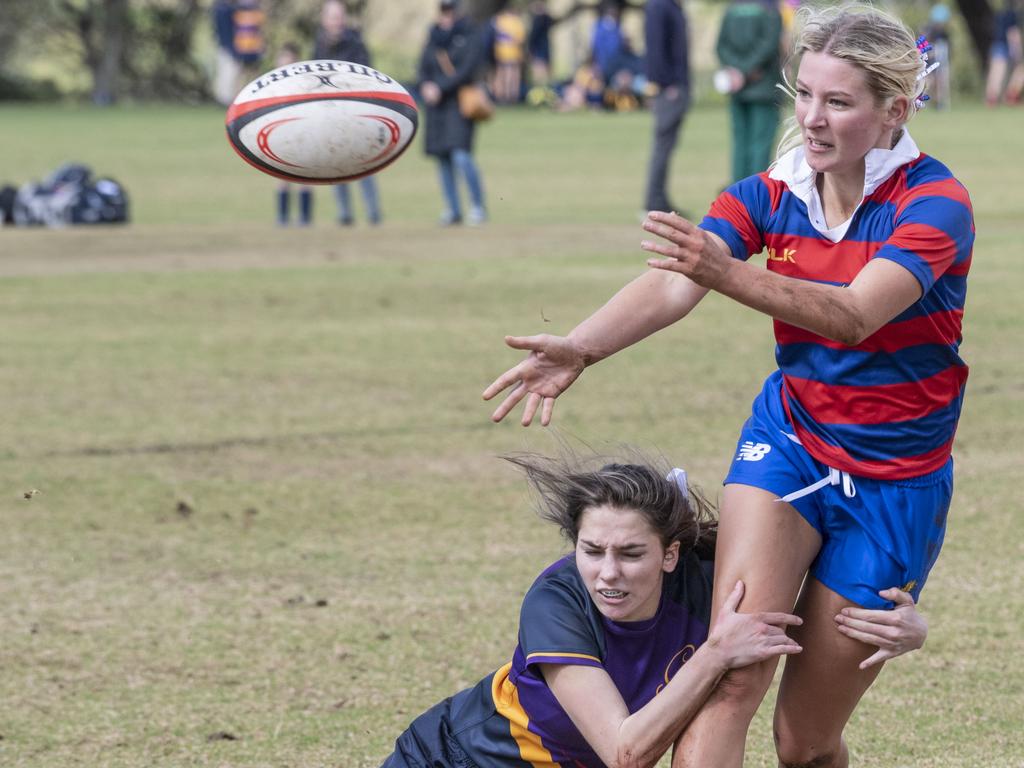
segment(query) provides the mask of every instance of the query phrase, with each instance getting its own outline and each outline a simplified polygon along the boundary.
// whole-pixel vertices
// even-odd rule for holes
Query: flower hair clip
[[[916,45],[921,61],[921,70],[915,80],[921,81],[937,69],[941,63],[937,61],[929,64],[929,52],[933,50],[933,47],[924,34],[916,39]],[[923,93],[913,101],[917,110],[923,109],[930,97],[927,94]]]

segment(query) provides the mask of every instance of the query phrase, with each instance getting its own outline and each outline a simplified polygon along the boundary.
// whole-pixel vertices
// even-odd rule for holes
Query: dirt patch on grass
[[[149,272],[296,268],[355,262],[377,263],[385,267],[410,260],[433,261],[440,259],[470,260],[497,256],[564,255],[570,242],[570,251],[602,253],[614,249],[624,253],[639,240],[639,228],[629,222],[598,227],[565,225],[534,227],[493,224],[478,229],[429,227],[398,224],[373,228],[340,229],[328,224],[307,229],[286,229],[269,226],[217,226],[182,228],[154,226],[104,227],[57,230],[4,230],[4,248],[0,257],[0,277],[57,275],[114,272]],[[552,243],[563,244],[553,253]]]

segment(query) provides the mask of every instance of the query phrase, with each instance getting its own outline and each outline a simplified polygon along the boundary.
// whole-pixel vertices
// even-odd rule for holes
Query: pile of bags
[[[0,221],[3,225],[61,227],[73,225],[125,223],[129,221],[129,205],[126,191],[120,183],[108,177],[94,178],[92,169],[82,164],[65,164],[40,183],[27,183],[18,188],[11,186],[0,186]]]

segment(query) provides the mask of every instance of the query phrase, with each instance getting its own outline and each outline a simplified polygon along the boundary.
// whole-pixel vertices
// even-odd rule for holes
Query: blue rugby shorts
[[[897,586],[913,595],[916,601],[941,548],[953,489],[953,466],[951,458],[942,468],[922,476],[898,480],[881,480],[849,475],[817,461],[802,447],[783,407],[781,391],[782,377],[778,370],[768,378],[742,430],[725,484],[742,484],[764,489],[791,504],[822,536],[822,546],[810,569],[810,574],[832,590],[859,605],[870,608],[891,608],[894,604],[879,597],[878,591]]]

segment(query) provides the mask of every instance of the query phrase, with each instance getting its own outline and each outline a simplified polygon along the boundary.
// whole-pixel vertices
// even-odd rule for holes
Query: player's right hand
[[[524,337],[506,336],[505,343],[514,349],[528,350],[529,354],[524,360],[497,378],[483,393],[483,400],[490,400],[501,392],[511,387],[508,394],[491,416],[493,421],[500,422],[521,400],[526,399],[521,424],[529,427],[539,407],[541,411],[541,424],[546,427],[550,424],[555,399],[576,380],[585,367],[584,353],[569,338],[545,334]]]
[[[731,593],[723,604],[705,646],[720,659],[720,664],[723,670],[743,667],[785,654],[799,653],[803,648],[786,634],[786,627],[802,625],[802,619],[795,615],[780,612],[736,613],[746,588],[742,581],[738,581]]]

